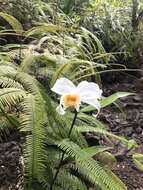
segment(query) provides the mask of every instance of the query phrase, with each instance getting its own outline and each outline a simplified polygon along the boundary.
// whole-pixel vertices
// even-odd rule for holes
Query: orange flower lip
[[[80,98],[78,94],[67,94],[66,96],[65,94],[63,98],[65,107],[77,107],[78,106],[80,102]]]

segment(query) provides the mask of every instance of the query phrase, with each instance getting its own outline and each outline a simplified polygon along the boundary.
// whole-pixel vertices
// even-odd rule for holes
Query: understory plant
[[[54,184],[53,189],[87,189],[91,186],[97,186],[103,189],[126,189],[125,185],[118,179],[104,162],[96,159],[96,155],[100,154],[100,156],[107,154],[109,158],[115,161],[114,157],[107,151],[112,147],[101,146],[97,145],[89,147],[84,134],[88,132],[94,133],[98,136],[106,136],[112,138],[116,138],[129,147],[130,141],[112,134],[106,130],[108,129],[103,124],[90,114],[86,114],[89,109],[88,107],[81,110],[77,116],[76,120],[74,119],[74,127],[69,137],[69,132],[72,125],[72,119],[75,118],[73,112],[68,112],[64,117],[59,115],[55,110],[56,104],[47,94],[45,90],[38,81],[28,74],[21,71],[20,68],[7,63],[0,66],[0,82],[1,88],[0,92],[1,124],[1,141],[3,138],[3,134],[7,135],[13,128],[21,131],[22,135],[25,135],[26,141],[23,148],[25,161],[25,189],[49,189],[60,161],[62,152],[64,152],[64,156],[61,165],[60,170]],[[118,98],[128,95],[128,93],[119,93],[118,96],[116,94],[104,99],[101,103],[102,106],[106,106],[114,101]],[[91,107],[90,112],[95,109]]]
[[[69,110],[64,116],[59,114],[56,110],[59,99],[51,90],[55,83],[62,77],[70,79],[75,84],[80,86],[83,80],[95,82],[101,85],[99,71],[105,68],[114,57],[111,53],[106,52],[100,40],[93,33],[82,27],[78,28],[71,27],[66,28],[65,24],[58,25],[51,23],[43,23],[36,26],[25,32],[18,20],[5,13],[0,13],[0,16],[8,22],[14,31],[0,30],[4,40],[7,32],[20,37],[20,43],[16,44],[8,44],[1,46],[0,59],[0,134],[2,142],[13,129],[19,130],[22,136],[25,136],[26,141],[23,145],[23,152],[25,165],[25,169],[24,173],[25,177],[24,185],[26,190],[64,190],[87,190],[91,187],[96,187],[97,189],[110,190],[123,190],[128,189],[123,183],[111,170],[111,164],[116,162],[115,157],[111,154],[109,150],[115,148],[106,146],[100,145],[100,139],[104,138],[112,140],[116,139],[125,145],[129,151],[135,145],[134,141],[117,136],[108,131],[108,128],[93,115],[96,114],[96,109],[99,110],[113,103],[118,99],[132,94],[124,92],[119,92],[107,97],[101,97],[101,92],[95,102],[90,100],[90,106],[85,105],[89,103],[88,96],[91,94],[86,94],[86,100],[81,99],[84,103],[82,108],[78,110],[80,101],[78,103],[76,110]],[[73,100],[80,100],[76,97],[65,97],[61,98],[59,110],[63,112],[69,107],[68,98],[73,102]],[[93,134],[98,141],[94,145],[89,146],[86,136],[88,134]],[[59,85],[64,88],[66,84]],[[31,40],[28,44],[24,41]],[[62,102],[67,100],[67,105]],[[95,92],[99,90],[94,88]]]
[[[99,37],[105,49],[109,52],[114,52],[116,56],[116,62],[119,63],[125,64],[129,67],[137,67],[137,63],[142,63],[142,43],[143,39],[142,34],[143,9],[142,1],[134,0],[129,0],[125,2],[121,1],[101,1],[103,0],[97,1],[91,0],[88,11],[85,15],[81,20],[82,24]]]

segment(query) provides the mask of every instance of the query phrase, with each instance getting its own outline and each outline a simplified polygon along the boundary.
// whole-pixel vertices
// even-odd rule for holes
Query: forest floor
[[[127,186],[129,190],[143,190],[143,172],[139,171],[135,166],[132,161],[131,156],[134,153],[143,153],[143,78],[137,78],[134,76],[124,74],[119,76],[119,78],[114,78],[110,79],[103,87],[105,96],[108,96],[114,93],[119,91],[130,92],[134,92],[136,95],[126,97],[119,100],[118,104],[122,111],[118,107],[114,105],[107,107],[101,111],[100,118],[105,124],[106,122],[110,130],[115,134],[126,137],[126,138],[135,140],[139,146],[132,152],[127,153],[124,147],[117,143],[114,153],[118,161],[118,163],[114,166],[113,170],[119,177]]]
[[[20,135],[19,132],[15,131],[14,130],[5,142],[0,144],[0,190],[23,190],[23,173],[24,167],[23,161],[21,143],[22,145],[22,140]]]
[[[120,77],[118,80],[112,79],[107,83],[103,87],[105,96],[108,96],[118,91],[136,92],[135,96],[129,96],[120,100],[119,104],[123,111],[122,113],[117,107],[113,105],[106,108],[102,110],[99,116],[100,119],[109,126],[109,130],[110,130],[115,134],[121,135],[134,140],[138,143],[139,147],[134,150],[134,152],[139,153],[143,153],[143,79],[138,79],[134,77],[126,77],[122,76],[120,81]],[[23,180],[22,176],[23,170],[23,166],[21,144],[21,139],[19,133],[15,132],[10,136],[5,143],[0,143],[0,190],[21,190],[21,184]],[[124,147],[117,143],[116,146],[116,150],[113,151],[118,160],[117,164],[114,166],[113,170],[127,186],[129,190],[143,190],[143,173],[136,168],[131,159],[130,153],[125,155]]]

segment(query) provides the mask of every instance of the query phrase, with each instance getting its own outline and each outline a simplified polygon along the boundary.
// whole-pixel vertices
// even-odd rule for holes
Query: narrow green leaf
[[[82,151],[85,151],[88,155],[88,156],[92,157],[99,153],[103,152],[107,150],[112,149],[111,147],[99,146],[101,145],[97,146],[94,146],[82,149],[84,150]]]
[[[103,108],[113,103],[120,98],[122,98],[130,95],[134,95],[136,93],[124,92],[118,92],[111,95],[112,96],[105,97],[100,101],[101,105],[102,109]],[[95,110],[97,110],[92,106],[88,106],[84,107],[82,110],[81,108],[81,112],[91,112]]]
[[[0,17],[1,17],[9,23],[11,27],[15,30],[16,33],[21,34],[22,34],[23,30],[23,28],[21,24],[17,19],[10,15],[6,13],[2,12],[0,12]]]
[[[133,161],[135,165],[139,170],[143,172],[143,154],[135,153],[133,156]]]
[[[130,95],[134,95],[134,93],[126,92],[118,92],[116,93],[111,95],[111,96],[103,98],[100,103],[101,103],[101,106],[102,108],[107,106],[115,102],[117,99],[125,97]]]
[[[26,32],[25,35],[28,37],[34,35],[40,35],[44,33],[49,33],[49,32],[53,33],[62,32],[70,31],[74,32],[73,31],[72,29],[68,29],[57,25],[49,24],[45,24],[47,25],[42,25],[34,27]]]

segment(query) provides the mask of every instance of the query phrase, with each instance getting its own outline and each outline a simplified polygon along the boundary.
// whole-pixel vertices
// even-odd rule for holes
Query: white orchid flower
[[[60,100],[60,104],[57,108],[57,111],[62,115],[66,114],[65,113],[65,110],[70,107],[75,108],[78,113],[81,103],[85,103],[90,105],[94,107],[98,110],[98,114],[100,110],[100,104],[99,99],[101,99],[102,91],[97,84],[93,82],[83,81],[78,84],[78,86],[74,86],[73,82],[66,78],[62,78],[58,79],[51,90],[61,96]]]

